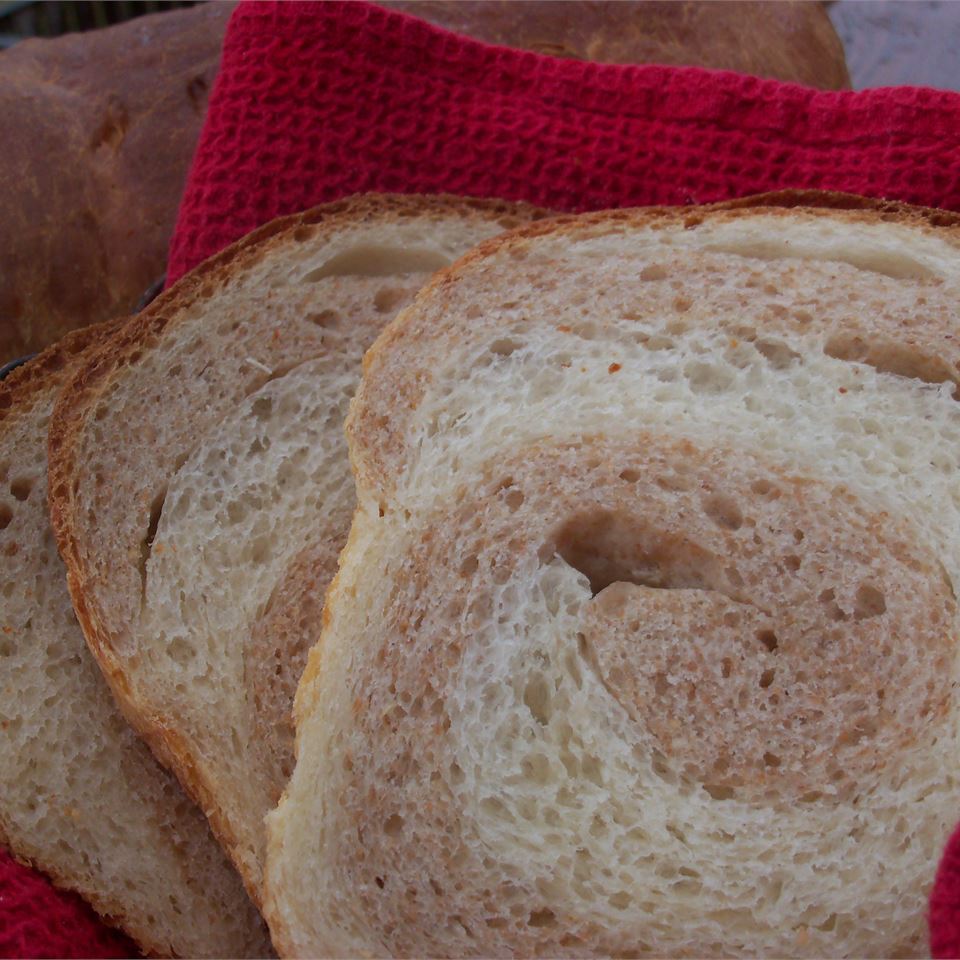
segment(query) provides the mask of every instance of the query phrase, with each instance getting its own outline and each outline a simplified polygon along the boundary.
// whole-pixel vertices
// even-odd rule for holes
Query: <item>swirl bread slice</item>
[[[92,649],[132,723],[202,806],[255,899],[259,896],[265,836],[263,817],[275,804],[292,767],[292,699],[307,652],[319,634],[323,595],[349,528],[354,498],[342,422],[359,377],[361,356],[385,324],[437,268],[450,263],[477,242],[542,215],[531,207],[447,197],[368,196],[330,205],[274,222],[208,262],[164,295],[74,379],[61,396],[50,433],[51,508],[78,615]]]
[[[960,582],[960,415],[954,395],[959,369],[960,219],[949,215],[836,196],[785,195],[714,208],[609,212],[559,219],[488,242],[434,279],[373,346],[347,425],[359,507],[327,601],[322,641],[312,651],[296,699],[298,765],[269,827],[266,914],[277,949],[288,956],[910,956],[923,954],[925,897],[960,794],[956,583]]]
[[[104,325],[72,334],[12,374],[0,386],[0,718],[0,835],[17,857],[46,871],[59,885],[79,892],[103,915],[130,933],[147,953],[164,956],[264,956],[272,953],[266,930],[232,866],[212,836],[207,821],[122,718],[84,639],[71,607],[64,566],[58,556],[47,509],[46,428],[59,387],[83,361],[84,349],[95,348],[117,325]]]

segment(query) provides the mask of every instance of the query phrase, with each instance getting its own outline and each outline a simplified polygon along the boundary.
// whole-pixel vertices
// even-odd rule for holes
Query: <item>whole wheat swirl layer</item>
[[[960,413],[957,408],[960,233],[954,216],[843,197],[790,195],[715,208],[611,212],[545,222],[484,244],[432,281],[372,347],[347,425],[358,508],[296,700],[297,766],[270,827],[265,910],[277,948],[287,956],[922,956],[925,900],[942,844],[958,813],[957,585],[960,576]]]
[[[130,933],[147,953],[163,956],[263,956],[271,954],[265,927],[202,815],[122,718],[87,646],[70,604],[64,567],[58,555],[48,517],[46,430],[59,388],[119,324],[97,326],[70,335],[0,383],[0,691],[0,836],[18,858],[47,872],[58,885],[79,892],[103,915]]]
[[[292,699],[308,650],[319,635],[323,595],[349,528],[354,498],[342,425],[359,376],[363,350],[436,269],[451,262],[480,240],[544,215],[530,206],[458,198],[368,196],[325,206],[271,223],[190,274],[156,302],[75,377],[61,395],[50,430],[51,509],[77,612],[89,643],[132,724],[202,806],[255,899],[259,899],[265,842],[263,817],[276,803],[293,765]]]

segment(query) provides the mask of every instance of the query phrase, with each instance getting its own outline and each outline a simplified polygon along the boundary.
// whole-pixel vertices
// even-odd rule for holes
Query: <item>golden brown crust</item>
[[[68,379],[81,364],[86,361],[85,351],[99,347],[129,318],[123,317],[70,332],[60,340],[9,373],[0,383],[0,424],[18,413],[20,406],[36,396]]]
[[[75,524],[77,455],[81,437],[95,404],[115,380],[122,378],[143,354],[155,348],[168,329],[189,321],[191,306],[225,288],[237,276],[283,245],[307,240],[315,228],[335,230],[341,225],[358,225],[369,219],[458,214],[502,222],[504,228],[548,214],[527,204],[439,195],[360,195],[269,222],[197,267],[121,328],[105,347],[94,354],[65,386],[51,420],[48,449],[51,518],[60,551],[66,565],[68,583],[75,610],[89,644],[125,716],[163,764],[175,771],[186,789],[206,813],[215,835],[228,852],[238,853],[238,839],[216,799],[208,777],[169,720],[153,714],[133,690],[91,590],[91,573],[85,565]],[[258,904],[262,893],[252,873],[238,856],[234,858],[251,898]]]
[[[22,133],[0,146],[0,166],[10,185],[4,229],[19,241],[0,252],[0,358],[41,348],[69,329],[129,310],[146,287],[162,273],[175,214],[217,66],[220,44],[232,3],[218,2],[78,35],[26,41],[7,53],[0,68],[0,114],[6,127]],[[385,4],[475,38],[553,55],[607,62],[685,64],[750,73],[826,88],[849,87],[841,45],[820,3],[579,3],[424,2]],[[137,197],[137,230],[130,231],[129,198]]]
[[[0,434],[13,426],[20,417],[29,416],[35,405],[50,397],[108,341],[130,318],[121,317],[71,332],[11,373],[0,384]],[[44,873],[57,888],[79,894],[89,903],[104,922],[121,930],[132,936],[146,956],[170,956],[170,945],[151,938],[149,930],[138,917],[128,913],[123,902],[106,896],[95,886],[81,882],[58,869],[54,861],[28,843],[19,842],[12,831],[3,827],[3,811],[0,809],[0,840],[19,863]],[[116,696],[117,705],[122,707],[122,700]]]
[[[820,3],[664,2],[631,2],[604,0],[570,3],[563,0],[526,0],[522,3],[467,0],[387,0],[380,5],[409,13],[445,28],[485,42],[528,49],[546,55],[614,63],[687,65],[741,72],[829,89],[849,87],[843,48],[824,8]]]
[[[875,310],[877,334],[935,339],[953,366],[958,217],[862,198],[789,192],[697,209],[616,211],[561,218],[485,242],[432,281],[371,349],[349,428],[361,505],[326,606],[323,643],[312,652],[297,699],[298,768],[271,826],[267,909],[285,950],[350,955],[369,949],[397,955],[554,955],[562,951],[622,955],[841,954],[921,951],[924,892],[931,854],[951,822],[949,790],[935,793],[953,754],[956,539],[955,409],[939,373],[897,369],[830,351],[828,335]],[[891,256],[857,256],[860,236]],[[708,231],[749,216],[757,227]],[[756,343],[737,338],[736,325],[752,326]],[[644,741],[634,779],[621,779]]]
[[[521,249],[531,240],[548,235],[581,239],[621,229],[682,225],[693,230],[708,218],[713,223],[732,220],[761,211],[768,216],[790,218],[797,210],[831,218],[832,222],[899,224],[939,235],[960,247],[960,214],[844,193],[809,190],[786,190],[765,193],[698,207],[639,207],[556,216],[481,242],[457,262],[438,272],[418,295],[418,302],[443,296],[447,288],[452,289],[478,263],[506,251]],[[368,395],[375,395],[383,373],[399,343],[409,337],[412,341],[433,336],[421,324],[413,331],[405,319],[415,311],[415,305],[394,318],[364,357],[364,378],[371,386],[362,387],[347,422],[348,435],[359,440],[362,432],[378,429],[364,422]],[[380,439],[385,457],[397,452],[399,442],[397,424],[402,420],[402,411],[413,409],[425,385],[413,374],[389,383],[390,407],[398,413]],[[371,456],[369,464],[360,463],[351,452],[355,471],[373,470],[381,478],[385,477],[375,443],[359,443]]]
[[[449,275],[469,263],[483,259],[499,249],[504,249],[528,239],[549,234],[560,234],[618,225],[631,226],[644,226],[661,221],[665,223],[680,221],[688,228],[700,226],[704,216],[728,210],[733,218],[745,212],[761,210],[775,215],[801,209],[813,211],[830,211],[832,219],[837,219],[836,212],[848,215],[839,219],[851,222],[893,222],[916,227],[951,230],[960,226],[960,213],[912,205],[892,200],[877,199],[838,192],[810,190],[783,190],[768,192],[716,203],[690,207],[660,206],[627,208],[557,216],[513,231],[509,234],[492,238],[479,244],[457,263],[438,273],[425,290],[439,286],[444,275]]]
[[[910,523],[875,512],[847,490],[783,473],[761,455],[706,447],[643,431],[626,443],[591,437],[575,444],[540,443],[513,457],[497,457],[412,520],[408,539],[386,541],[391,567],[404,573],[388,590],[376,591],[348,550],[342,570],[362,600],[333,589],[328,595],[334,619],[364,622],[351,608],[374,599],[363,634],[333,634],[340,651],[314,705],[298,704],[298,728],[318,705],[335,746],[322,770],[338,820],[326,870],[350,881],[359,916],[392,956],[443,955],[430,918],[455,914],[480,942],[457,947],[489,955],[553,956],[568,943],[559,939],[573,931],[599,955],[628,955],[638,949],[622,930],[591,917],[561,915],[544,929],[510,930],[508,924],[484,925],[508,899],[510,882],[496,889],[497,863],[523,858],[522,845],[491,848],[471,835],[479,816],[467,798],[451,794],[448,770],[464,762],[462,716],[465,684],[471,706],[495,695],[492,687],[517,683],[539,729],[583,719],[564,698],[563,687],[589,673],[603,685],[591,693],[615,716],[622,705],[631,717],[624,730],[633,750],[710,802],[745,801],[780,809],[799,804],[846,805],[945,724],[955,601],[937,571],[937,557],[916,544]],[[514,672],[490,682],[479,650],[497,644],[488,627],[495,609],[513,625],[541,592],[523,580],[537,564],[573,568],[591,582],[575,623],[508,633],[505,645],[561,636],[566,679],[536,673],[543,651],[511,663],[534,674],[525,688]],[[275,901],[290,893],[270,889],[267,909],[284,956],[298,955]],[[496,786],[524,779],[506,759],[473,786],[502,798]],[[554,800],[553,781],[536,789],[529,819]],[[886,607],[856,599],[865,582],[883,589]],[[301,690],[315,682],[321,657],[315,648]],[[717,955],[705,942],[679,955]],[[472,735],[495,737],[496,718],[487,714],[491,726]],[[512,606],[497,598],[513,584]],[[350,669],[342,668],[344,645],[350,645]],[[556,905],[530,898],[528,910]]]
[[[21,416],[28,415],[34,404],[58,389],[61,383],[83,360],[84,351],[100,345],[118,325],[117,320],[103,323],[71,332],[37,356],[13,371],[0,383],[0,433]],[[95,888],[80,884],[63,873],[39,851],[31,852],[28,845],[18,843],[12,832],[3,826],[3,813],[0,809],[0,840],[18,863],[44,873],[57,888],[81,894],[105,922],[124,930],[136,932],[138,944],[152,954],[160,955],[167,949],[166,945],[153,942],[143,936],[136,919],[127,916],[121,903],[102,896]]]
[[[18,240],[0,248],[0,357],[6,359],[44,347],[69,330],[127,312],[163,271],[177,207],[219,60],[222,35],[233,4],[219,3],[149,17],[97,31],[24,41],[7,52],[0,63],[0,126],[18,132],[0,144],[0,180],[4,188],[3,231]]]
[[[122,368],[143,347],[159,336],[178,317],[185,317],[191,305],[212,295],[237,272],[247,268],[289,238],[296,239],[296,230],[320,225],[334,229],[339,222],[362,222],[364,218],[382,214],[385,208],[399,217],[421,214],[426,210],[476,212],[488,216],[502,214],[505,218],[520,213],[525,220],[532,216],[547,216],[547,212],[526,204],[440,195],[360,195],[271,221],[207,260],[182,278],[138,315],[119,325],[106,348],[86,360],[66,386],[51,423],[49,445],[50,489],[66,492],[72,471],[72,445],[91,404],[103,391],[112,372]],[[64,515],[65,504],[56,497],[52,502],[54,528],[62,551],[68,551],[72,533]],[[59,355],[55,346],[51,358]]]

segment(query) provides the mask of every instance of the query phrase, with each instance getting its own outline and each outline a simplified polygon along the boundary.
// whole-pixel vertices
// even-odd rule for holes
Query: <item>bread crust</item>
[[[179,201],[205,113],[207,93],[216,76],[224,30],[233,4],[223,3],[148,16],[95,31],[23,40],[0,63],[0,115],[4,129],[17,130],[0,148],[0,167],[6,198],[2,214],[4,233],[18,238],[0,251],[0,355],[5,359],[40,350],[70,330],[131,310],[145,289],[162,274]],[[134,202],[139,215],[134,229],[128,212]]]
[[[0,432],[13,428],[20,419],[31,416],[37,403],[52,399],[67,381],[131,319],[126,316],[70,332],[28,362],[12,371],[0,384]],[[105,922],[122,930],[132,937],[146,956],[170,956],[170,944],[154,938],[150,924],[141,917],[130,912],[123,900],[112,898],[95,885],[84,881],[59,868],[53,858],[27,840],[19,840],[16,832],[5,822],[4,810],[0,807],[0,839],[18,862],[45,873],[58,888],[78,893],[89,903]]]
[[[565,950],[725,955],[758,951],[923,950],[923,877],[953,816],[942,766],[952,770],[956,664],[955,408],[946,382],[960,374],[955,345],[960,216],[851,196],[789,191],[700,208],[634,209],[565,216],[484,242],[437,276],[391,323],[365,357],[365,376],[347,422],[360,503],[296,700],[298,767],[270,826],[266,913],[283,954],[551,954]],[[787,675],[804,655],[823,652],[828,684],[849,669],[855,686],[891,711],[828,736],[815,725],[838,700],[824,685],[813,688],[816,709],[800,724],[814,742],[809,756],[842,766],[823,775],[776,739],[804,695],[807,670]],[[828,341],[874,309],[881,319],[868,329],[904,347],[939,345],[945,362],[915,365],[920,350],[882,360],[845,353]],[[617,656],[660,629],[681,651],[650,687],[637,688],[643,665]],[[751,676],[717,719],[713,683],[739,682],[727,639],[752,643]],[[790,873],[791,856],[831,875],[822,886],[800,868],[766,892],[746,850]],[[762,550],[769,529],[780,545],[760,563],[774,587],[761,601],[760,578],[733,564],[741,545]],[[844,872],[831,829],[865,859],[890,851],[878,871]],[[695,814],[682,822],[666,864],[693,883],[658,870],[677,809],[695,795]],[[638,739],[623,738],[624,754],[603,751],[626,712]],[[632,751],[657,739],[630,781],[619,779]],[[605,723],[579,736],[590,699]],[[778,697],[742,726],[752,697]],[[667,928],[689,891],[697,899],[686,919]],[[669,521],[655,521],[658,497],[677,505]],[[589,837],[625,839],[624,856]],[[732,737],[716,754],[706,750],[717,730]],[[542,709],[561,689],[589,690]],[[742,229],[685,234],[750,219]],[[606,904],[635,912],[599,918]],[[898,565],[921,575],[908,589]],[[702,654],[702,636],[716,643],[715,658]],[[810,520],[791,510],[808,497]]]
[[[0,384],[0,431],[25,414],[26,405],[59,388],[60,384],[81,362],[83,352],[103,342],[120,323],[108,321],[72,332],[8,375]],[[79,893],[107,923],[126,931],[136,938],[141,947],[153,955],[162,955],[164,947],[145,936],[136,918],[127,916],[122,903],[103,896],[97,889],[78,883],[41,855],[28,853],[27,845],[21,845],[4,821],[4,813],[0,807],[0,840],[19,864],[44,872],[58,889]]]
[[[523,246],[527,241],[548,235],[566,237],[599,235],[617,228],[669,226],[679,224],[694,230],[708,217],[712,223],[730,221],[759,212],[772,217],[788,218],[797,210],[828,216],[831,220],[855,224],[882,223],[898,224],[938,235],[960,248],[960,213],[843,193],[812,190],[784,190],[764,193],[697,207],[642,207],[559,215],[481,242],[458,261],[437,272],[419,294],[417,302],[440,295],[444,288],[456,284],[460,274],[493,255]],[[347,420],[353,466],[360,485],[389,489],[390,472],[383,459],[396,452],[395,437],[405,412],[414,408],[423,388],[422,383],[400,385],[400,404],[394,396],[390,402],[397,413],[388,429],[371,431],[365,424],[362,414],[368,396],[376,395],[379,372],[383,370],[398,342],[409,333],[407,319],[414,306],[394,317],[364,357],[364,384]],[[355,447],[375,452],[362,461],[353,456]],[[372,431],[382,433],[373,443]]]
[[[125,717],[164,765],[174,771],[187,791],[206,813],[216,837],[234,860],[251,897],[259,906],[262,892],[254,872],[238,853],[239,839],[219,802],[211,774],[201,766],[189,743],[169,719],[159,716],[138,698],[103,619],[80,548],[76,519],[77,450],[93,408],[113,383],[125,377],[141,355],[157,347],[163,336],[190,320],[190,307],[226,288],[235,277],[290,243],[298,243],[298,233],[308,234],[315,229],[335,232],[343,225],[357,226],[369,221],[455,215],[469,219],[525,222],[546,212],[526,204],[440,195],[360,195],[271,221],[197,267],[126,324],[71,377],[62,392],[51,420],[48,449],[50,504],[53,527],[67,570],[69,588],[82,629]]]

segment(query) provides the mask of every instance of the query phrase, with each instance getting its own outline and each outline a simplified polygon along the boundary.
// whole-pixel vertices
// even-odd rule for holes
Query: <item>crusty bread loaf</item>
[[[18,132],[0,140],[0,230],[12,240],[0,246],[0,361],[46,346],[68,330],[129,311],[163,271],[184,182],[206,110],[207,95],[216,74],[225,26],[233,4],[222,1],[146,17],[105,29],[19,43],[0,57],[0,129]],[[498,0],[402,0],[389,4],[439,25],[481,39],[557,55],[607,62],[689,64],[752,73],[829,89],[849,87],[842,45],[820,3],[682,2],[545,2],[503,3]]]
[[[484,0],[377,0],[379,5],[409,13],[443,27],[489,43],[518,47],[549,55],[614,63],[689,65],[747,73],[827,89],[850,87],[843,46],[823,4],[795,1],[766,3],[704,0],[529,0],[520,3]]]
[[[151,15],[104,29],[20,42],[0,56],[0,129],[9,132],[0,141],[0,228],[7,239],[0,247],[0,362],[44,348],[68,331],[129,312],[164,271],[168,245],[184,183],[206,110],[207,95],[218,69],[223,32],[233,3],[204,3],[190,9]]]
[[[83,350],[94,346],[109,332],[106,325],[72,334],[0,384],[0,762],[0,836],[16,856],[45,870],[60,885],[78,891],[103,915],[128,931],[148,953],[167,956],[266,956],[271,952],[266,930],[229,861],[215,841],[201,812],[187,799],[174,778],[160,766],[121,717],[73,615],[63,565],[58,556],[47,513],[46,428],[59,387],[81,360]]]
[[[192,273],[147,310],[61,396],[51,430],[51,507],[78,614],[92,648],[132,722],[203,806],[255,898],[259,895],[265,834],[262,817],[274,806],[292,767],[292,699],[308,650],[319,634],[323,595],[349,527],[354,498],[342,424],[360,372],[360,358],[385,323],[438,267],[448,264],[479,240],[542,215],[532,207],[452,197],[370,197],[333,204],[270,224]]]
[[[957,585],[960,580],[960,415],[954,395],[959,376],[960,217],[849,198],[788,196],[717,208],[615,212],[559,219],[487,243],[435,278],[372,347],[347,425],[359,507],[327,601],[322,641],[313,649],[297,695],[297,765],[283,800],[270,819],[265,911],[277,949],[288,956],[906,956],[923,954],[925,900],[940,849],[958,810]]]

